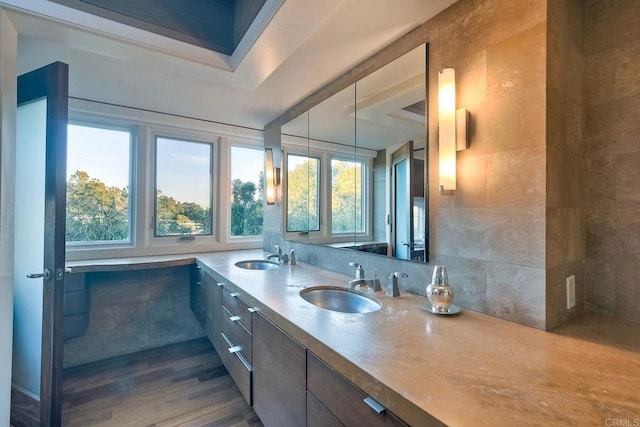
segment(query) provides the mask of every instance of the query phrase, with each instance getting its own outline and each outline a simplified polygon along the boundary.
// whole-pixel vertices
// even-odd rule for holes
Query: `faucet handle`
[[[364,270],[360,263],[354,262],[349,262],[349,266],[355,267],[356,269],[355,278],[358,279],[364,279]]]

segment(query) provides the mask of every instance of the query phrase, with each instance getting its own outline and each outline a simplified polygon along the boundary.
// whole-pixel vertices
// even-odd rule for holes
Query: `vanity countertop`
[[[322,285],[345,285],[351,277],[302,263],[265,271],[245,270],[234,266],[235,262],[248,259],[264,259],[267,254],[261,250],[246,250],[178,256],[128,258],[117,260],[70,262],[69,266],[78,272],[122,268],[126,269],[170,266],[195,260],[207,271],[223,278],[274,323],[411,425],[437,425],[438,421],[451,426],[506,425],[615,425],[640,426],[640,328],[622,324],[601,316],[588,315],[548,333],[467,310],[456,316],[440,316],[425,312],[420,307],[427,302],[425,298],[407,293],[398,298],[386,297],[382,291],[374,295],[384,304],[380,311],[362,314],[337,313],[316,307],[300,298],[299,293],[303,287]]]

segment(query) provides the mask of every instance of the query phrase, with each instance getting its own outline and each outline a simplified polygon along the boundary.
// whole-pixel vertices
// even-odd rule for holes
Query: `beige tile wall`
[[[458,154],[458,190],[454,196],[438,195],[437,144],[430,144],[430,160],[431,252],[435,260],[448,266],[451,282],[459,285],[458,300],[463,306],[482,307],[485,313],[542,329],[546,329],[545,304],[545,228],[546,178],[545,92],[546,86],[546,1],[472,1],[464,0],[458,2],[429,22],[438,36],[430,38],[430,93],[437,94],[437,72],[446,66],[456,69],[457,106],[467,108],[472,116],[470,149]],[[430,98],[430,141],[437,141],[437,97]]]
[[[583,175],[585,118],[584,83],[585,57],[584,53],[585,7],[583,0],[556,0],[548,2],[547,61],[546,158],[547,162],[546,203],[546,316],[548,329],[555,327],[582,311],[584,304],[584,282],[583,265],[585,253],[584,244],[584,219]],[[566,279],[570,276],[575,276],[576,306],[568,311]]]
[[[585,309],[614,316],[622,321],[640,323],[640,97],[640,2],[633,0],[587,0],[586,5],[586,120],[584,178],[586,244],[585,281]]]

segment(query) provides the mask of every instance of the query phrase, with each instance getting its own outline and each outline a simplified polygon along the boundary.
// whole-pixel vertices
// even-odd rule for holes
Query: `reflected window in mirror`
[[[287,190],[286,203],[287,207],[286,224],[286,228],[287,232],[307,233],[320,230],[320,221],[319,214],[320,210],[319,189],[320,165],[321,165],[320,158],[310,156],[302,154],[297,154],[287,153],[286,157],[287,183]]]
[[[365,222],[363,216],[364,212],[363,208],[365,197],[365,193],[363,190],[363,184],[366,180],[362,178],[366,167],[364,163],[360,161],[346,160],[338,158],[332,158],[331,163],[331,228],[332,234],[351,233],[363,233]]]

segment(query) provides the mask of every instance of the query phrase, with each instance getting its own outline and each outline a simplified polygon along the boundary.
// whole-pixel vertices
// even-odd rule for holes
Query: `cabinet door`
[[[319,402],[317,400],[310,392],[307,392],[307,427],[339,427],[343,426],[328,410],[326,407]]]
[[[297,427],[306,425],[306,372],[305,349],[282,331],[257,312],[253,315],[253,402],[254,410],[266,427],[284,427],[288,426]]]
[[[403,421],[374,401],[361,390],[336,371],[310,352],[308,352],[307,377],[307,387],[310,393],[343,424],[347,426],[383,426],[387,427],[396,426],[408,426]]]

